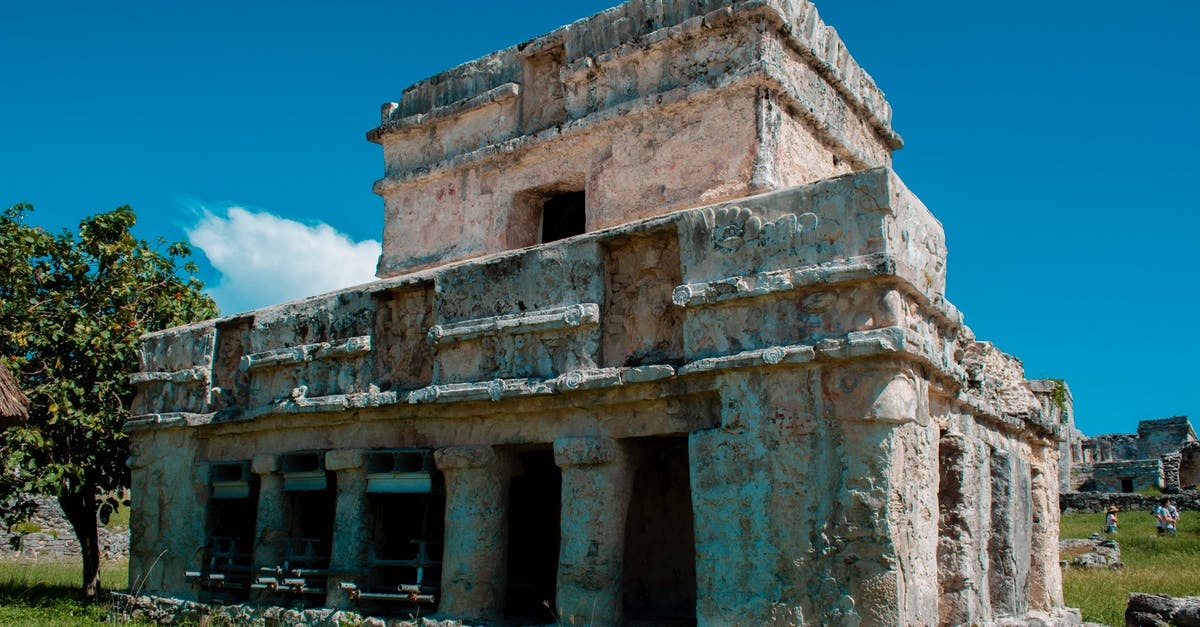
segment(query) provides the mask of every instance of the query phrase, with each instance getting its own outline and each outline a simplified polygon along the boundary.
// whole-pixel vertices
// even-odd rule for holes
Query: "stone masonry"
[[[0,529],[0,561],[46,560],[50,561],[69,560],[78,560],[82,552],[72,527],[55,498],[33,497],[36,507],[32,515],[25,521],[32,530],[23,530],[21,526],[15,526],[20,532]],[[101,558],[107,560],[119,560],[127,558],[129,546],[129,530],[122,525],[106,525],[98,521],[98,536]]]
[[[1187,416],[1175,416],[1170,418],[1139,421],[1136,434],[1107,434],[1089,438],[1079,434],[1069,439],[1070,458],[1061,458],[1061,468],[1070,478],[1070,484],[1062,489],[1089,492],[1134,492],[1150,488],[1159,488],[1166,492],[1177,492],[1181,489],[1195,489],[1200,482],[1200,444]]]
[[[203,602],[338,608],[374,615],[432,616],[482,624],[774,624],[778,625],[1077,624],[1077,614],[1063,607],[1057,552],[1059,457],[1066,409],[1050,384],[1026,381],[1020,361],[977,339],[945,296],[946,248],[941,225],[889,167],[900,144],[883,94],[804,0],[635,0],[417,83],[383,108],[381,124],[367,138],[383,147],[384,246],[376,283],[144,336],[134,415],[125,426],[133,445],[131,575],[147,593]]]

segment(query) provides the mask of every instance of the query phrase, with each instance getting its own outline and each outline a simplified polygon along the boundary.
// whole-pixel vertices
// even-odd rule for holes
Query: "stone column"
[[[1045,466],[1038,465],[1032,469],[1031,491],[1032,523],[1030,578],[1030,605],[1032,609],[1046,611],[1063,606],[1062,589],[1062,574],[1058,564],[1059,514],[1057,484],[1051,481]],[[1053,459],[1047,466],[1053,468]]]
[[[340,589],[339,582],[353,580],[361,582],[361,578],[353,576],[353,572],[365,568],[366,544],[369,540],[369,528],[370,516],[366,491],[366,456],[362,450],[355,449],[329,450],[325,456],[325,469],[337,473],[337,494],[329,569],[333,573],[328,579],[326,585],[327,590],[326,603],[328,607],[347,609],[352,605],[347,593]]]
[[[938,543],[939,623],[956,625],[987,622],[990,617],[986,586],[986,547],[978,540],[986,531],[978,506],[978,488],[981,484],[981,470],[986,471],[985,465],[964,435],[952,433],[940,436],[938,498],[939,504]]]
[[[609,438],[578,437],[558,439],[554,444],[555,462],[562,470],[561,538],[557,587],[557,614],[563,622],[570,622],[569,617],[591,624],[612,625],[621,623],[625,523],[629,504],[631,474],[627,457],[621,444]]]
[[[148,592],[155,592],[161,589],[158,581],[151,581],[150,577],[160,533],[160,498],[153,481],[150,465],[152,459],[144,444],[140,440],[141,434],[135,434],[130,445],[131,455],[126,462],[130,470],[130,491],[131,501],[130,524],[129,575],[130,590],[138,589]]]
[[[506,518],[507,510],[505,476],[493,448],[484,446],[446,448],[435,451],[435,463],[444,475],[446,490],[445,539],[442,568],[441,596],[439,614],[467,622],[484,622],[500,617],[505,593],[507,556]]]
[[[1002,449],[991,449],[991,531],[988,542],[989,570],[989,586],[994,617],[1021,616],[1028,611],[1031,538],[1029,534],[1032,525],[1028,463],[1013,453]]]
[[[287,534],[285,514],[283,487],[279,458],[274,455],[256,455],[252,461],[252,471],[259,476],[259,491],[253,564],[255,568],[279,566],[283,560],[283,541]]]

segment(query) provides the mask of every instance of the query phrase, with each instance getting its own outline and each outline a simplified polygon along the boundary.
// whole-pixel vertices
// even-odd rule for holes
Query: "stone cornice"
[[[391,130],[389,124],[395,119],[408,119],[475,102],[505,85],[521,81],[523,59],[561,45],[564,52],[562,73],[585,71],[635,51],[640,51],[661,42],[695,36],[707,29],[723,27],[735,22],[765,18],[774,30],[858,112],[894,149],[903,145],[898,135],[891,128],[891,109],[873,79],[851,57],[836,31],[823,23],[811,2],[782,3],[776,0],[756,0],[722,3],[673,3],[669,8],[649,0],[635,0],[560,28],[524,44],[507,48],[451,69],[406,88],[400,102],[384,104],[382,124],[367,135],[374,142]],[[727,4],[714,9],[714,4]]]
[[[847,333],[844,337],[825,339],[815,343],[766,347],[730,354],[698,358],[677,369],[669,364],[656,364],[633,367],[584,369],[572,371],[549,379],[524,378],[512,379],[494,379],[472,382],[437,384],[409,391],[366,392],[307,397],[304,388],[299,388],[289,397],[264,406],[202,414],[169,413],[135,416],[124,424],[127,432],[235,421],[246,421],[269,415],[328,413],[395,406],[488,401],[494,402],[533,396],[546,397],[640,384],[663,382],[735,369],[788,366],[890,356],[914,358],[951,380],[961,380],[961,369],[941,363],[938,354],[905,329],[898,326]]]
[[[207,382],[211,375],[211,369],[205,366],[194,366],[183,370],[173,371],[136,372],[130,376],[130,384],[139,385],[151,383],[172,383],[181,384]]]
[[[386,135],[417,129],[425,124],[446,119],[492,106],[512,102],[520,95],[520,87],[518,83],[508,82],[472,97],[443,106],[434,108],[427,112],[396,119],[390,119],[368,133],[367,137],[369,141],[377,143]],[[389,103],[384,106],[384,117],[388,118],[390,112],[389,107],[394,107],[396,103]]]

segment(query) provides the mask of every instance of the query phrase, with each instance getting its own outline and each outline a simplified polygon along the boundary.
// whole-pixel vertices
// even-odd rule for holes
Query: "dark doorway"
[[[257,480],[249,471],[249,462],[215,463],[210,468],[210,499],[207,510],[206,528],[208,533],[206,570],[200,574],[200,586],[209,593],[209,601],[219,603],[237,603],[248,599],[251,581],[259,486]]]
[[[337,497],[337,474],[324,470],[324,454],[307,452],[285,455],[282,463],[283,467],[285,519],[287,534],[284,540],[284,557],[282,567],[286,585],[280,588],[307,607],[319,606],[324,602],[327,583]]]
[[[550,193],[546,196],[542,209],[542,229],[541,240],[544,244],[584,233],[586,229],[585,195],[584,191],[559,191]]]
[[[370,573],[364,597],[369,600],[377,594],[375,606],[402,613],[429,614],[436,611],[441,575],[441,559],[443,550],[445,501],[444,493],[410,494],[370,494],[369,501],[373,525],[373,535],[369,558]],[[399,594],[402,586],[415,591],[423,598],[432,597],[432,603],[413,603]]]
[[[688,449],[686,437],[650,438],[637,443],[635,456],[636,464],[625,534],[625,549],[623,601],[625,614],[630,624],[659,625],[696,625],[696,580],[692,501],[690,491]]]
[[[1121,486],[1121,491],[1125,493],[1130,493],[1134,492],[1134,483],[1132,478],[1120,478]]]
[[[288,493],[289,507],[291,513],[285,558],[287,569],[318,569],[327,567],[332,543],[334,516],[336,505],[336,476],[331,472],[326,489],[300,491]]]
[[[561,492],[561,471],[555,464],[552,450],[547,448],[516,453],[517,468],[509,487],[509,504],[507,586],[505,602],[505,617],[521,624],[533,623],[542,624],[555,622],[552,612],[556,607],[556,585],[559,551]]]

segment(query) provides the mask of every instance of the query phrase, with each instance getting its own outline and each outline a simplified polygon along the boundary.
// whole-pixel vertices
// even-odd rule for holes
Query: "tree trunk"
[[[98,535],[97,510],[95,490],[85,485],[81,493],[64,494],[59,496],[58,500],[66,517],[71,524],[81,548],[82,566],[82,594],[86,602],[96,601],[100,591],[100,583],[99,572],[100,556]]]

